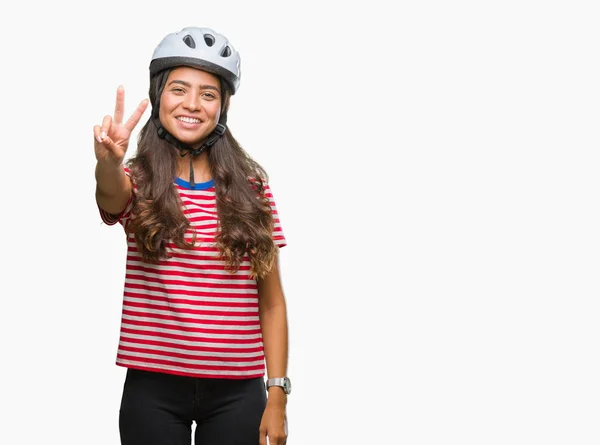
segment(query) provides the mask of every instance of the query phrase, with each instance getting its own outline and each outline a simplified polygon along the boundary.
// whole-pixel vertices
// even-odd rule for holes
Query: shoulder
[[[264,177],[248,177],[248,180],[250,184],[253,189],[259,191],[266,190],[270,189],[268,182],[268,178]]]

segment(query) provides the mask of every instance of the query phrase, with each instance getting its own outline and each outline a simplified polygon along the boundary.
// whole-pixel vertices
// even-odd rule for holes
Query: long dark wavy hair
[[[250,275],[255,278],[262,278],[271,270],[276,254],[276,248],[272,236],[274,222],[271,208],[264,187],[268,177],[262,166],[252,159],[236,140],[228,128],[226,132],[207,150],[210,168],[214,179],[216,191],[216,204],[219,222],[219,227],[215,238],[219,252],[219,258],[226,262],[226,269],[233,273],[238,271],[245,254],[250,258]],[[136,155],[127,161],[136,189],[132,216],[126,231],[133,234],[139,252],[145,262],[156,263],[169,256],[167,243],[171,242],[180,248],[190,248],[194,246],[196,238],[190,223],[183,213],[181,200],[173,182],[177,172],[178,149],[158,136],[156,127],[151,116],[139,133]],[[166,70],[151,78],[149,92],[153,112],[157,113],[160,96],[170,70]],[[227,113],[232,93],[227,83],[220,78],[222,96],[221,113]],[[186,240],[186,233],[193,235]]]

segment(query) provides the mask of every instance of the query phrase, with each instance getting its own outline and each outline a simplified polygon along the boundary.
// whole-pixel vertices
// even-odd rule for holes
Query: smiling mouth
[[[176,118],[176,119],[185,123],[194,124],[200,124],[201,122],[199,119],[181,116],[180,116]]]

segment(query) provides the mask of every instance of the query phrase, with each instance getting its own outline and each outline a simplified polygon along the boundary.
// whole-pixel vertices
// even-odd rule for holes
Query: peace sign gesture
[[[144,99],[137,108],[127,122],[123,123],[124,105],[124,89],[122,85],[117,88],[116,102],[114,116],[106,115],[104,118],[101,126],[98,125],[94,126],[94,144],[95,154],[98,162],[106,165],[110,164],[117,165],[121,164],[127,150],[131,133],[140,120],[148,105],[148,100]]]

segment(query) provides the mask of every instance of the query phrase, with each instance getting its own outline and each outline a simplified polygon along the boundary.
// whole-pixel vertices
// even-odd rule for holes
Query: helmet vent
[[[209,34],[204,34],[204,39],[207,46],[212,47],[215,42],[215,37]]]
[[[186,35],[183,39],[184,43],[189,47],[193,49],[196,48],[196,45],[194,40],[192,36],[188,35]]]
[[[231,50],[229,46],[227,46],[222,50],[220,55],[223,57],[228,57],[232,54]]]

